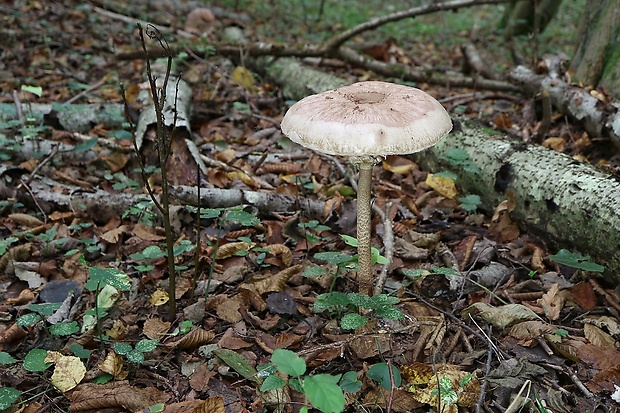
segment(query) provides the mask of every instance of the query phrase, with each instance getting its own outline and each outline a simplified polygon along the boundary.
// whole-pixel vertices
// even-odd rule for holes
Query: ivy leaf
[[[32,349],[25,357],[23,361],[23,368],[31,372],[43,372],[53,364],[51,363],[46,363],[45,360],[47,355],[47,351],[42,349]]]
[[[54,325],[50,326],[49,330],[51,334],[58,336],[68,336],[75,333],[79,331],[80,329],[76,321],[71,322],[61,322]]]

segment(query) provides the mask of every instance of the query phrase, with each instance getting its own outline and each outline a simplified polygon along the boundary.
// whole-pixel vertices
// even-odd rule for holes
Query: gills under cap
[[[414,153],[434,145],[452,129],[452,123],[448,114],[441,104],[427,93],[413,87],[378,81],[365,81],[309,96],[295,103],[286,113],[281,124],[282,132],[293,141],[305,147],[333,155],[358,156],[370,155],[375,156]]]

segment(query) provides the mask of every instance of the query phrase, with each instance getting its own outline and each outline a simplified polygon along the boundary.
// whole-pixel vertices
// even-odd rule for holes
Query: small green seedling
[[[144,361],[144,353],[154,351],[156,348],[160,340],[144,339],[137,342],[134,348],[130,343],[118,342],[114,342],[114,350],[116,354],[123,355],[131,362],[137,364],[142,364]]]
[[[381,294],[370,297],[364,294],[356,293],[350,293],[346,294],[338,292],[331,292],[319,295],[313,306],[314,312],[322,312],[328,310],[341,315],[340,325],[343,330],[353,330],[368,324],[369,318],[359,314],[361,308],[370,312],[370,317],[376,317],[388,319],[403,319],[403,314],[395,305],[400,301],[397,297]]]
[[[389,390],[396,388],[400,386],[402,382],[402,378],[399,370],[394,366],[384,362],[373,365],[370,367],[367,373],[368,377],[378,382],[384,389]]]
[[[344,391],[351,392],[357,392],[362,387],[355,372],[348,372],[343,375],[318,374],[314,375],[305,375],[307,367],[305,361],[292,351],[284,349],[276,349],[273,354],[270,363],[259,368],[259,375],[265,376],[260,388],[260,392],[265,392],[280,389],[288,384],[291,388],[303,394],[313,407],[325,413],[338,413],[343,412],[345,405]],[[287,379],[275,374],[276,370],[289,377]],[[309,411],[308,406],[303,406],[300,412],[305,413]]]

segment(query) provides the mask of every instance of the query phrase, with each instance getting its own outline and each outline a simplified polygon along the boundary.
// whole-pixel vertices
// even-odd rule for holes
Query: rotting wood
[[[542,90],[546,90],[549,94],[553,106],[562,113],[581,123],[592,138],[603,136],[608,137],[615,146],[620,150],[620,115],[617,105],[605,103],[593,96],[585,89],[570,85],[562,80],[551,76],[539,75],[524,66],[517,66],[510,74],[510,79],[522,87],[523,91],[531,96],[535,96]]]
[[[490,212],[512,191],[516,201],[516,207],[511,213],[511,217],[527,232],[543,240],[552,248],[569,248],[590,256],[592,260],[606,267],[605,275],[611,280],[620,281],[620,191],[620,182],[591,166],[577,161],[566,155],[535,145],[529,145],[500,136],[493,136],[467,122],[460,122],[460,127],[434,147],[412,157],[421,167],[435,171],[451,171],[457,175],[457,185],[467,193],[476,194],[481,197],[483,209]],[[462,163],[450,163],[450,150],[465,150],[470,160],[477,168],[463,168]]]

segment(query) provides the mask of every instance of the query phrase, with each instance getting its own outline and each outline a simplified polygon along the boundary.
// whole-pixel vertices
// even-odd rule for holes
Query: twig
[[[61,104],[63,105],[67,105],[72,103],[76,101],[87,94],[99,88],[105,84],[111,76],[110,72],[109,74],[108,72],[102,79],[76,95]]]
[[[587,389],[583,383],[572,370],[568,369],[569,376],[571,380],[576,386],[587,398],[592,399],[594,398],[594,395]]]
[[[88,4],[84,4],[85,7],[106,17],[113,19],[122,21],[128,23],[136,24],[140,24],[143,26],[151,26],[155,28],[160,32],[175,33],[183,37],[188,38],[192,38],[196,37],[192,34],[183,30],[176,29],[164,26],[151,23],[147,21],[126,16],[118,13],[112,12],[102,8],[92,5]]]
[[[361,33],[366,31],[373,30],[388,23],[394,22],[408,18],[419,16],[432,13],[439,11],[451,10],[453,11],[462,8],[486,4],[502,4],[513,0],[457,0],[457,1],[433,3],[423,6],[416,7],[406,10],[397,12],[370,20],[343,32],[333,37],[325,42],[323,48],[326,50],[337,50],[343,43]]]

